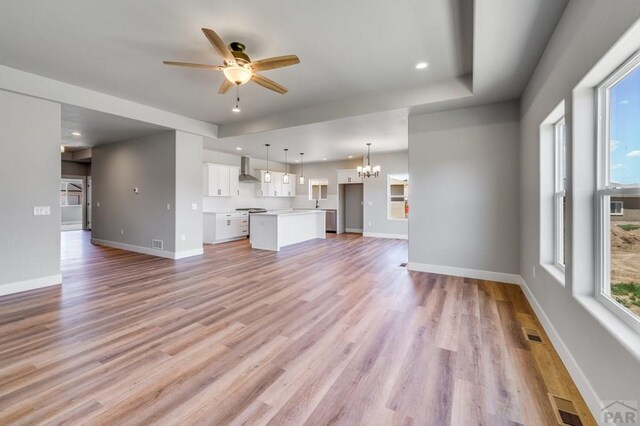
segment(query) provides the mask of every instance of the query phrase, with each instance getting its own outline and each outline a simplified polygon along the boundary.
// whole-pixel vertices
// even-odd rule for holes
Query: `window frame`
[[[407,176],[407,187],[409,183],[409,177],[408,173],[387,173],[387,183],[386,181],[387,188],[387,200],[386,204],[387,214],[387,219],[391,221],[408,221],[408,216],[403,218],[392,217],[391,212],[391,204],[393,196],[391,193],[391,180],[394,179],[393,176],[399,176],[397,175]],[[405,206],[408,202],[409,195],[407,192],[407,195],[402,195]],[[395,196],[396,197],[400,196]]]
[[[613,216],[624,216],[624,202],[622,201],[617,201],[613,200],[615,201],[610,201],[610,204],[619,204],[621,205],[619,213],[612,213],[610,209],[610,215]]]
[[[610,238],[611,228],[611,197],[630,196],[640,196],[640,184],[627,184],[611,185],[610,180],[610,89],[634,71],[640,68],[640,51],[628,59],[598,86],[596,92],[597,118],[597,184],[595,196],[596,212],[596,249],[595,282],[594,297],[602,304],[636,331],[640,333],[640,318],[617,302],[610,296],[611,290],[611,242]]]
[[[563,116],[553,124],[554,137],[553,141],[554,145],[554,174],[553,225],[553,261],[555,266],[563,272],[565,271],[565,236],[564,231],[565,227],[564,218],[566,206],[566,189],[566,178],[563,178],[563,171],[566,175],[566,127],[565,116]],[[564,151],[562,144],[563,140],[565,145]],[[563,129],[565,133],[562,135]]]

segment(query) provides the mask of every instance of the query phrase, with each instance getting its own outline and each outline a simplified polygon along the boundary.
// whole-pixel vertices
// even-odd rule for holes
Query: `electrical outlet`
[[[536,268],[534,265],[532,268],[532,275],[534,279],[536,275]]]
[[[120,235],[124,235],[124,229],[120,229]]]
[[[196,203],[192,203],[192,210],[197,210],[198,206]]]
[[[100,206],[100,202],[97,202],[96,205],[97,208],[101,207]]]
[[[169,203],[167,203],[167,210],[171,210],[171,204]]]
[[[139,194],[139,189],[138,187],[134,187],[133,190],[133,191],[135,194]]]
[[[372,227],[372,223],[370,220],[368,223],[369,228],[371,225]]]
[[[373,202],[372,201],[368,201],[368,206],[373,206]]]
[[[186,235],[182,234],[181,236],[181,240],[184,241],[186,240]]]

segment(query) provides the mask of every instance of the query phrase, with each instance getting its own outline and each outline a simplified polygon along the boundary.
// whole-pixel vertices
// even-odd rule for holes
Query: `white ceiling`
[[[379,0],[267,1],[155,0],[151,2],[124,0],[87,0],[45,1],[3,0],[0,18],[0,61],[4,65],[217,124],[249,119],[324,103],[366,95],[373,91],[416,88],[471,73],[471,35],[461,5],[471,0],[404,0],[396,3]],[[264,75],[290,88],[289,94],[280,95],[251,83],[241,87],[242,114],[231,113],[235,94],[217,95],[217,88],[224,79],[220,72],[166,66],[161,63],[165,59],[203,63],[221,64],[221,59],[201,32],[202,27],[212,27],[226,42],[239,41],[247,44],[247,53],[254,59],[295,53],[302,59],[300,64],[289,68],[265,71]],[[413,67],[419,61],[428,61],[431,67],[419,72]]]
[[[62,120],[61,145],[73,147],[92,147],[104,143],[115,142],[142,137],[170,129],[161,126],[82,108],[67,105],[63,105],[61,115]],[[73,136],[73,132],[79,132],[82,136]]]
[[[373,143],[374,152],[407,150],[407,116],[434,111],[519,98],[569,0],[405,0],[392,3],[384,0],[334,0],[312,1],[287,0],[227,2],[207,0],[154,0],[152,8],[148,2],[124,0],[67,0],[63,2],[3,0],[0,18],[0,64],[219,125],[220,140],[205,139],[205,148],[264,158],[264,143],[272,143],[274,156],[286,146],[293,152],[305,151],[305,161],[335,160],[363,154],[367,140]],[[217,89],[223,78],[221,73],[162,65],[162,59],[218,64],[222,62],[199,28],[213,27],[227,42],[240,41],[247,45],[247,53],[254,59],[297,53],[302,63],[289,68],[267,71],[263,74],[290,88],[289,94],[280,95],[250,83],[241,87],[241,114],[231,113],[235,94],[217,95]],[[143,136],[167,128],[68,105],[63,106],[63,143],[86,146]],[[419,72],[413,66],[424,59],[431,66]],[[84,133],[81,139],[69,135],[75,129]]]
[[[351,155],[355,158],[360,157],[366,153],[366,142],[372,142],[372,153],[399,151],[406,151],[408,147],[408,111],[404,109],[346,118],[327,122],[316,123],[259,133],[219,139],[205,138],[204,147],[212,150],[264,159],[266,155],[266,143],[271,144],[269,158],[275,161],[284,161],[284,148],[289,148],[289,162],[295,162],[299,157],[299,153],[304,151],[304,163],[327,161],[346,160]],[[239,146],[242,150],[236,150]]]

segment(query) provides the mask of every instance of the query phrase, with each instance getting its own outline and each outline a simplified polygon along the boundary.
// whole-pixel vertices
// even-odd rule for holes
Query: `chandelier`
[[[367,143],[368,150],[367,157],[367,162],[366,166],[357,166],[358,177],[378,177],[382,168],[379,165],[371,166],[370,161],[370,157],[371,143]]]

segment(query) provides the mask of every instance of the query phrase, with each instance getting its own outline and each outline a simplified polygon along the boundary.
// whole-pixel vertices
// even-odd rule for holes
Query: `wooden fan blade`
[[[224,42],[213,30],[205,28],[201,28],[203,32],[207,38],[218,52],[224,59],[228,64],[235,64],[236,62],[235,58],[228,47]]]
[[[230,81],[225,78],[223,82],[219,88],[218,93],[220,94],[224,94],[234,85]]]
[[[297,64],[300,62],[299,58],[295,55],[285,55],[287,56],[282,56],[265,59],[253,62],[249,64],[250,69],[255,72],[273,69],[285,67]]]
[[[253,74],[252,81],[268,89],[276,92],[282,94],[288,93],[288,89],[272,80],[257,74]]]
[[[221,70],[225,67],[212,65],[200,64],[190,63],[174,61],[163,61],[164,64],[171,65],[188,67],[205,69],[212,70]]]

